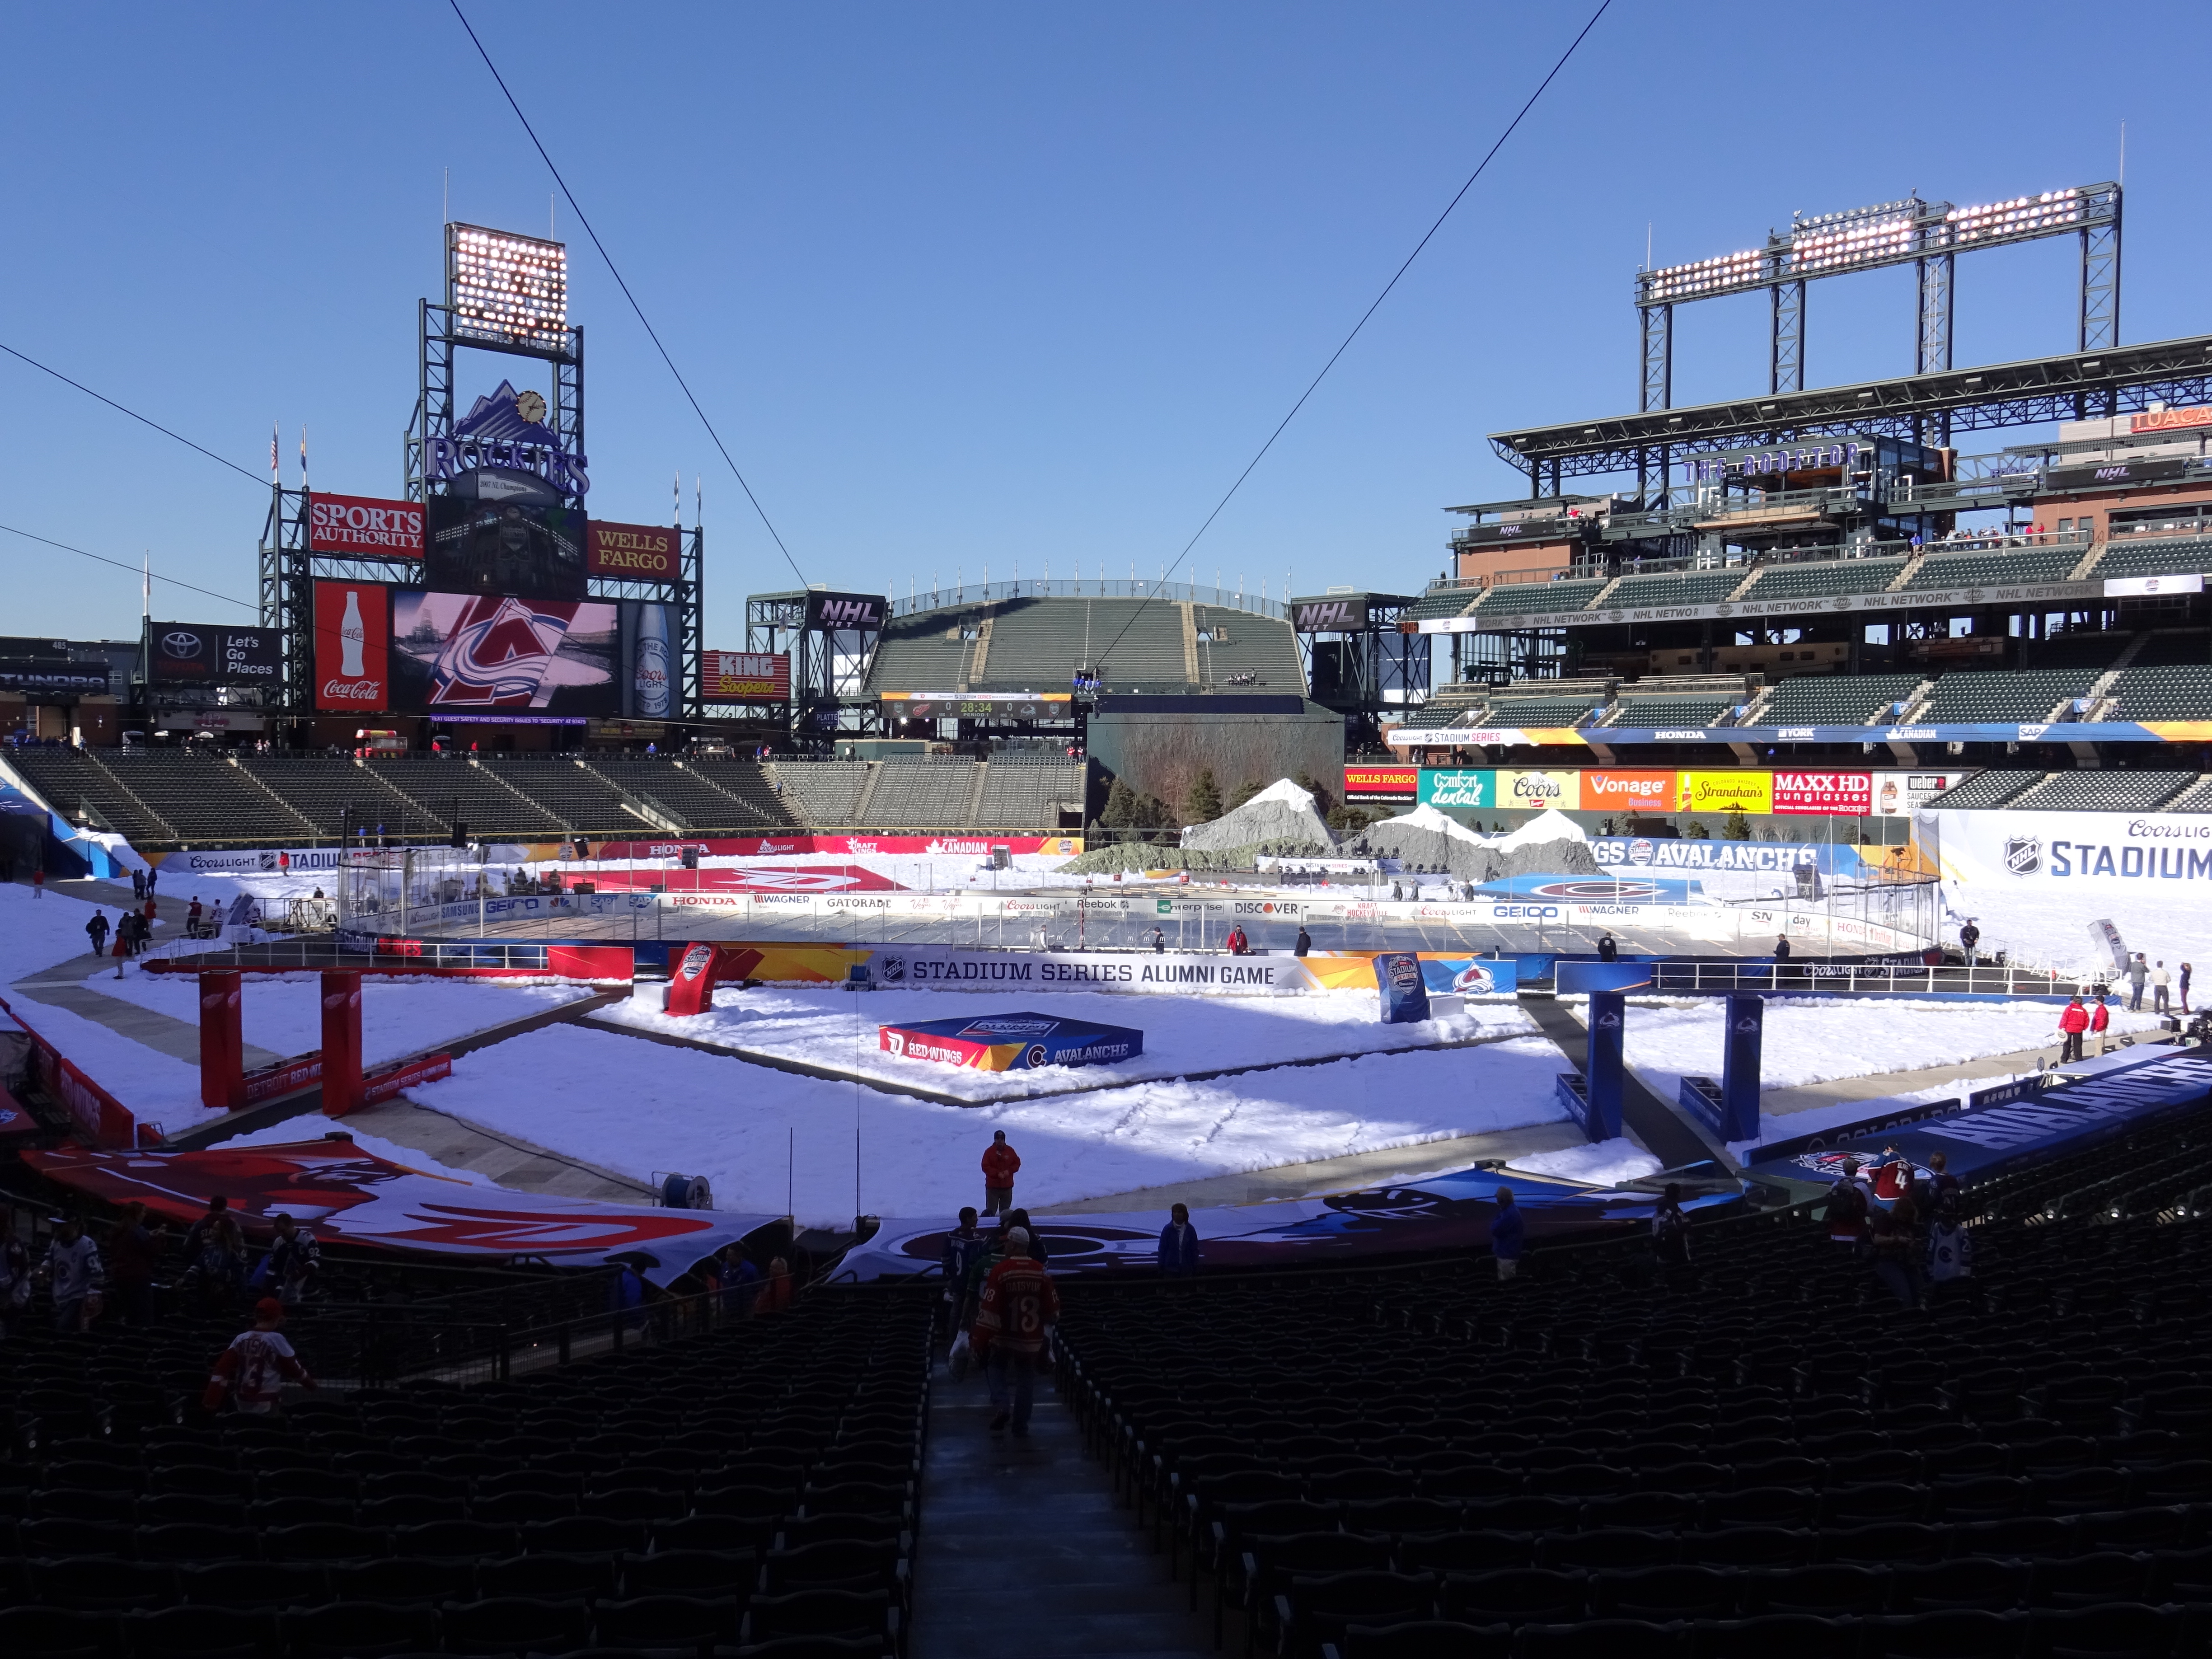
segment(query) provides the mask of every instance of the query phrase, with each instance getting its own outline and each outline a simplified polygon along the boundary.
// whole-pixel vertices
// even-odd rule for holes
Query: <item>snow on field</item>
[[[178,1060],[65,1009],[11,995],[18,1017],[144,1122],[158,1123],[169,1134],[180,1133],[221,1115],[201,1106],[198,1067]]]
[[[427,1153],[349,1126],[346,1130],[353,1142],[362,1151],[424,1173],[473,1185],[496,1186],[496,1182],[481,1173],[446,1165]],[[254,1146],[319,1139],[333,1127],[332,1121],[314,1111],[213,1143],[212,1149],[236,1150]]]
[[[2115,923],[2129,951],[2142,951],[2154,963],[2162,960],[2177,976],[2181,962],[2196,962],[2200,973],[2212,974],[2212,907],[2204,906],[2190,893],[2148,891],[2139,896],[2082,896],[2038,891],[2025,884],[2010,887],[1945,883],[1943,898],[1957,919],[1973,918],[1981,930],[1983,951],[2005,950],[2010,958],[2082,975],[2113,973],[2110,953],[2092,942],[2088,924],[2102,918]],[[2204,998],[2193,994],[2192,1003],[2203,1007]]]
[[[561,1025],[481,1050],[457,1060],[453,1077],[409,1091],[421,1104],[644,1180],[672,1170],[708,1177],[721,1208],[784,1211],[787,1180],[800,1221],[846,1222],[855,1213],[943,1215],[981,1200],[980,1155],[1000,1128],[1023,1158],[1016,1201],[1034,1209],[1147,1187],[1560,1120],[1553,1085],[1562,1058],[1548,1040],[1522,1037],[1474,1049],[1392,1054],[1246,1075],[1214,1083],[1155,1082],[1079,1095],[961,1109],[905,1098],[851,1084],[793,1076],[709,1054],[648,1044],[615,1032]]]
[[[1762,1089],[1773,1090],[1837,1079],[1944,1066],[2047,1045],[2056,1053],[2060,1005],[2026,1002],[1986,1004],[1769,998],[1762,1042]],[[1725,1003],[1715,1000],[1686,1005],[1631,1004],[1626,1021],[1626,1058],[1646,1085],[1666,1100],[1674,1100],[1684,1075],[1720,1075]],[[2115,1009],[2111,1024],[2115,1034],[2157,1030],[2155,1017]]]
[[[1469,1004],[1461,1015],[1413,1024],[1381,1024],[1374,993],[1353,991],[1278,999],[1184,998],[1089,994],[982,996],[971,992],[880,991],[861,995],[834,988],[764,988],[742,992],[722,987],[715,1010],[703,1016],[673,1018],[659,1012],[661,987],[641,986],[628,1002],[611,1005],[593,1018],[639,1029],[677,1035],[747,1053],[829,1067],[980,1102],[1031,1097],[1229,1067],[1432,1046],[1442,1042],[1531,1034],[1538,1028],[1511,1000]],[[880,1049],[878,1027],[885,1024],[978,1017],[1017,1011],[1137,1028],[1144,1032],[1145,1054],[1122,1065],[989,1073],[895,1055]]]
[[[96,905],[64,895],[51,887],[41,897],[27,883],[0,884],[0,987],[77,958],[79,968],[90,969],[90,940],[83,929],[96,909],[113,926],[120,913],[115,905]],[[155,939],[157,945],[178,932],[167,922],[155,923]]]
[[[1572,1146],[1554,1151],[1516,1156],[1510,1160],[1510,1169],[1607,1186],[1652,1175],[1662,1168],[1660,1160],[1624,1137],[1592,1144]]]
[[[510,986],[488,982],[394,981],[368,978],[362,986],[363,1060],[371,1066],[592,995],[586,987],[556,985]],[[250,978],[245,981],[240,1007],[246,1042],[287,1057],[321,1047],[319,975],[307,974],[276,979]],[[93,980],[87,988],[197,1026],[198,1022],[198,979],[185,975],[142,975],[134,972],[120,981],[107,977]]]

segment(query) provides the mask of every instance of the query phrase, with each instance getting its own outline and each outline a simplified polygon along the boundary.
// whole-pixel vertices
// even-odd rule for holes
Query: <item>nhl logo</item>
[[[902,982],[905,979],[905,965],[902,958],[891,957],[882,959],[881,965],[881,976],[885,982]]]
[[[2005,844],[2004,860],[2007,869],[2016,876],[2032,875],[2040,869],[2043,860],[2042,845],[2039,837],[2023,836],[2009,838]]]

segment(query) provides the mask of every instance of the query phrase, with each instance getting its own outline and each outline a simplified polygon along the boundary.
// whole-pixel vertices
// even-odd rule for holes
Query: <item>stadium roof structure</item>
[[[1638,472],[1665,479],[1669,464],[1688,453],[1791,442],[1820,434],[1887,435],[1936,442],[1947,432],[2093,418],[2147,410],[2152,404],[2196,404],[2212,402],[2212,334],[1798,392],[1778,392],[1491,434],[1495,453],[1529,477],[1534,495],[1559,495],[1563,478]]]

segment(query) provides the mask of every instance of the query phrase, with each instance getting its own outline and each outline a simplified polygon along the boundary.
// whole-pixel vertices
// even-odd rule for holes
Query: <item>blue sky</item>
[[[811,581],[902,594],[936,576],[1157,573],[1171,560],[1585,18],[1587,9],[1495,5],[588,7],[467,1],[471,15]],[[2124,341],[2210,331],[2197,75],[2212,30],[2203,5],[2136,5],[2109,36],[2058,4],[1870,3],[1844,9],[1620,1],[1190,559],[1201,580],[1414,587],[1443,567],[1447,505],[1517,493],[1482,435],[1498,428],[1633,409],[1636,333],[1630,286],[1650,232],[1659,264],[1754,246],[1771,224],[1905,193],[1966,204],[2112,177],[2127,123]],[[11,10],[0,131],[10,258],[0,262],[0,338],[259,472],[278,419],[291,482],[303,424],[319,488],[395,495],[415,386],[414,301],[438,287],[445,170],[457,219],[542,234],[552,183],[444,4],[392,0],[356,8],[89,6]],[[0,356],[0,521],[250,600],[267,491]],[[593,514],[660,522],[674,473],[705,479],[708,646],[741,646],[743,596],[794,581],[565,208],[574,318],[586,327]],[[1961,363],[2071,349],[2075,251],[2057,241],[1961,262],[1956,341]],[[0,533],[0,632],[90,636],[136,631],[137,578]],[[1815,286],[1808,308],[1809,379],[1821,384],[1911,368],[1912,276],[1905,270]],[[1749,296],[1678,314],[1676,401],[1764,388],[1764,300]],[[155,585],[157,613],[216,622],[250,613]],[[465,358],[462,402],[497,383],[506,360]]]

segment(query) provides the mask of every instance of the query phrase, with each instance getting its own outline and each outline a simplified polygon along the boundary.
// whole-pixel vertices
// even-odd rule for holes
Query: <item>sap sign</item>
[[[1419,804],[1444,808],[1485,810],[1497,806],[1496,771],[1490,769],[1421,769],[1417,793]]]
[[[1929,815],[1937,819],[1942,872],[1947,878],[1973,884],[2020,887],[2021,884],[2065,883],[2070,890],[2146,891],[2171,884],[2212,883],[2212,818],[2188,813],[2042,812],[1978,812],[1938,810]]]

